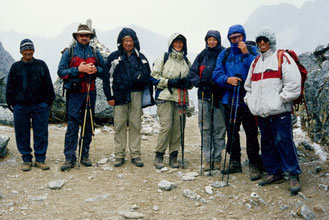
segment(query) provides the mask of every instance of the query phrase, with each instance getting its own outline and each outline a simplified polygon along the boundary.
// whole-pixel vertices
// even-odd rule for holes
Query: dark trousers
[[[266,118],[258,117],[259,126],[261,131],[261,146],[262,156],[265,168],[268,173],[272,175],[275,174],[281,174],[284,172],[286,172],[293,175],[297,175],[301,173],[301,170],[299,166],[296,148],[293,140],[293,136],[291,122],[291,114],[290,112],[284,113],[267,117]]]
[[[76,161],[76,153],[78,142],[79,124],[83,125],[84,116],[85,114],[87,93],[67,93],[67,116],[68,120],[67,124],[67,128],[65,136],[65,141],[64,152],[66,160]],[[92,138],[92,131],[90,111],[88,106],[85,127],[84,137],[82,149],[82,157],[89,157],[89,146],[91,142]],[[95,106],[96,96],[96,91],[90,91],[90,107],[92,111],[92,118],[94,119]],[[79,146],[82,139],[80,137]],[[82,127],[80,136],[81,137],[82,133]]]
[[[22,154],[22,158],[24,162],[31,162],[33,157],[32,156],[32,150],[30,146],[30,130],[32,125],[33,133],[33,145],[35,158],[37,162],[44,162],[46,158],[46,153],[48,145],[48,116],[49,112],[47,104],[45,102],[33,105],[23,105],[17,104],[14,108],[14,122],[16,141],[18,151]]]
[[[229,132],[232,130],[232,122],[230,125],[230,112],[231,108],[228,104],[225,107],[225,118],[227,130],[228,140],[227,148],[228,146],[227,152],[229,152],[231,160],[241,161],[241,149],[240,142],[239,129],[242,122],[242,124],[246,135],[246,139],[247,145],[246,143],[247,155],[249,160],[249,164],[251,164],[257,167],[262,167],[262,161],[259,152],[260,149],[257,137],[258,135],[258,130],[256,122],[256,118],[252,115],[248,108],[249,107],[238,107],[238,109],[233,133]],[[234,108],[233,113],[231,117],[234,118]],[[232,142],[231,147],[229,142]]]

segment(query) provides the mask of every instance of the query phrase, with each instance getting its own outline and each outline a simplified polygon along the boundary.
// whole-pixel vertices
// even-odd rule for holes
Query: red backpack
[[[304,103],[307,114],[308,116],[308,110],[306,104],[304,93],[304,85],[307,78],[307,71],[305,67],[300,63],[297,54],[292,50],[287,50],[289,49],[283,50],[284,49],[279,49],[277,53],[279,69],[278,69],[281,75],[280,76],[280,80],[282,77],[282,69],[283,57],[286,57],[287,60],[290,65],[290,61],[289,60],[284,53],[285,52],[289,54],[295,62],[296,63],[300,73],[301,77],[301,92],[299,97],[293,101],[293,104],[298,111],[298,109],[300,104]],[[254,69],[256,65],[256,64],[260,57],[260,55],[256,57],[252,67],[252,73],[254,73]]]

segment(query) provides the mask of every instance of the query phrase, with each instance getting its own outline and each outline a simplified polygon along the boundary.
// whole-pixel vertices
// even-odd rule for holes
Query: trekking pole
[[[80,137],[80,142],[78,158],[78,168],[80,168],[81,158],[82,154],[82,150],[84,139],[85,131],[86,121],[88,110],[88,102],[90,102],[90,93],[89,95],[90,87],[90,83],[88,83],[87,86],[87,95],[86,99],[85,110],[83,124]]]
[[[182,167],[184,170],[185,166],[184,152],[185,138],[185,132],[186,116],[186,107],[187,109],[186,102],[186,88],[184,88],[183,93],[183,127],[182,132],[183,130],[182,149]]]
[[[239,100],[240,86],[241,84],[239,80],[238,82],[236,96],[236,103],[234,115],[232,126],[232,131],[230,147],[231,147],[231,155],[233,150],[232,147],[233,137],[235,133],[235,129],[237,114],[239,104]],[[229,171],[227,175],[227,178],[226,185],[228,185],[230,171],[231,163],[231,156],[229,160],[229,165],[228,169]]]
[[[213,122],[214,106],[214,100],[213,93],[211,93],[211,114],[210,135],[211,135],[210,138],[210,174],[213,169],[214,171],[214,154],[215,150],[213,144],[214,140],[213,142],[213,126],[214,126]]]
[[[200,175],[202,175],[202,171],[203,159],[203,140],[204,142],[203,135],[204,119],[204,91],[202,91],[201,107],[201,162]]]
[[[90,119],[92,131],[91,130],[93,139],[92,140],[95,154],[94,152],[94,159],[97,167],[98,165],[97,161],[96,146],[96,142],[95,129],[94,122],[93,118],[92,109],[90,98],[90,94],[89,96],[88,103]],[[91,77],[89,74],[89,86],[90,88],[91,81]],[[89,88],[88,90],[90,90]]]
[[[224,179],[224,174],[226,165],[227,155],[228,150],[230,150],[231,137],[232,135],[231,128],[233,112],[234,104],[234,99],[236,92],[236,87],[234,87],[233,92],[231,104],[229,120],[228,126],[229,126],[227,130],[227,134],[228,138],[227,143],[225,150],[224,162],[223,167],[222,178],[222,182]]]

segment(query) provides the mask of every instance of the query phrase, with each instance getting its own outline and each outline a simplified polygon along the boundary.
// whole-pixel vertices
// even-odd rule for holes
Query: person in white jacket
[[[278,52],[276,49],[276,41],[275,34],[267,27],[261,29],[256,38],[256,43],[261,54],[259,58],[254,60],[250,68],[245,84],[246,95],[244,100],[253,115],[258,116],[258,121],[261,134],[261,147],[262,157],[267,175],[259,184],[261,186],[274,183],[280,183],[284,181],[283,174],[285,173],[289,174],[290,184],[290,190],[292,194],[296,194],[301,188],[299,181],[300,168],[293,138],[291,119],[292,101],[300,96],[301,88],[301,77],[297,65],[288,53],[284,52],[282,62],[281,71],[279,67]]]

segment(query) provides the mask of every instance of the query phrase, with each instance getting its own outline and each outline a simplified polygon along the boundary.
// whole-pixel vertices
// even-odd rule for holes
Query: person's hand
[[[84,62],[82,62],[79,66],[78,68],[79,72],[90,74],[95,74],[97,72],[97,68],[91,63],[88,63],[88,64]]]
[[[227,83],[233,86],[237,86],[240,80],[241,83],[242,80],[240,78],[236,77],[230,77],[227,79]]]
[[[242,41],[238,43],[238,48],[240,49],[243,54],[249,53],[248,52],[248,50],[246,45],[245,42]]]
[[[113,106],[115,105],[115,100],[109,100],[108,103],[108,105]]]

